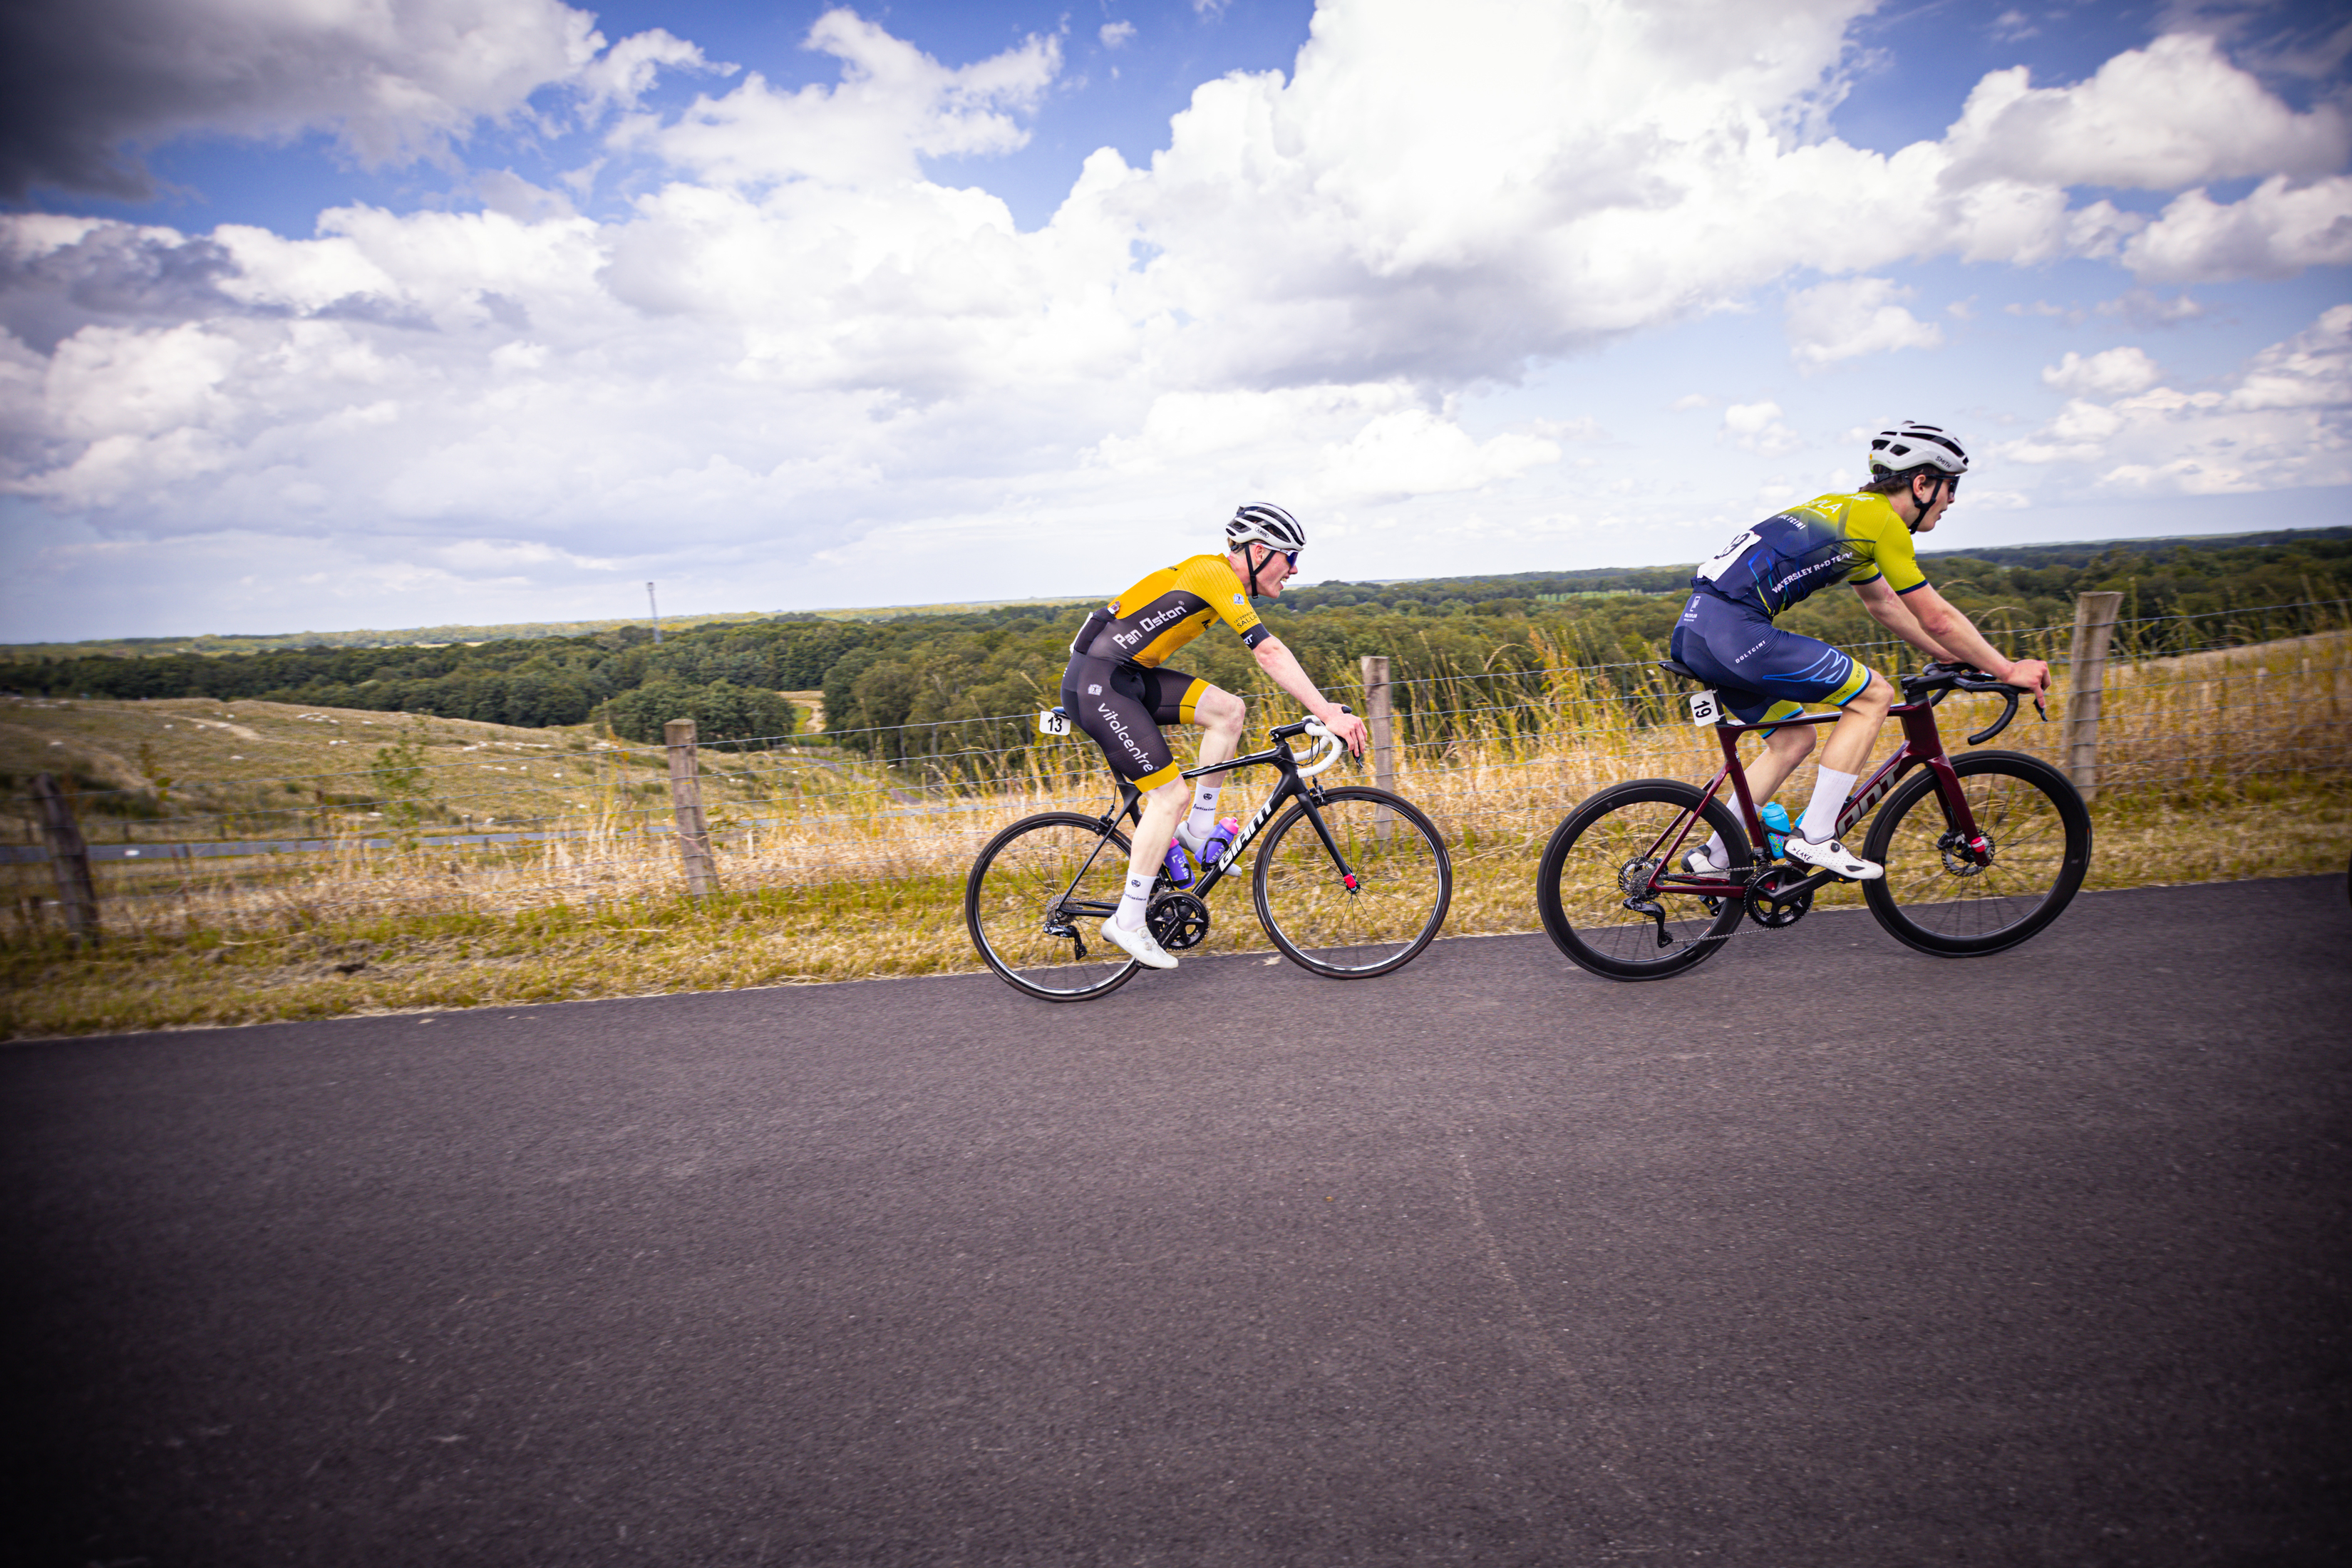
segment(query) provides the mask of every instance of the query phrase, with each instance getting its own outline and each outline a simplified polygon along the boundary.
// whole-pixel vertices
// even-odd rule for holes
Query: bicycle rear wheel
[[[1553,834],[1538,870],[1537,894],[1545,930],[1558,947],[1579,966],[1607,978],[1633,981],[1660,978],[1685,971],[1709,957],[1743,918],[1744,902],[1737,898],[1711,900],[1665,886],[1652,894],[1647,888],[1662,859],[1705,845],[1710,830],[1724,838],[1735,873],[1749,866],[1751,851],[1743,828],[1730,806],[1678,780],[1633,781],[1603,789],[1579,805]],[[1677,822],[1696,810],[1701,816],[1676,847],[1674,836]]]
[[[1303,967],[1330,978],[1358,978],[1391,973],[1416,956],[1436,934],[1451,902],[1451,861],[1434,824],[1417,808],[1394,795],[1366,787],[1328,788],[1316,809],[1357,884],[1349,889],[1302,803],[1293,805],[1272,828],[1254,868],[1253,890],[1259,920],[1279,950]]]
[[[1048,813],[1022,820],[1004,829],[982,850],[968,878],[964,910],[969,931],[982,957],[999,976],[1028,994],[1049,1001],[1071,1001],[1103,995],[1130,979],[1140,964],[1100,935],[1098,927],[1118,907],[1128,868],[1130,842],[1116,829],[1106,833],[1100,821],[1073,813]]]
[[[1979,829],[1992,842],[1992,858],[1980,865],[1958,842],[1946,818],[1932,771],[1922,767],[1895,789],[1873,823],[1863,854],[1885,866],[1885,877],[1862,884],[1873,916],[1896,939],[1920,951],[1948,956],[1971,956],[1999,952],[2031,938],[2054,920],[2079,889],[2087,869],[2093,835],[2087,808],[2070,782],[2053,766],[2021,752],[1976,752],[1950,759]]]

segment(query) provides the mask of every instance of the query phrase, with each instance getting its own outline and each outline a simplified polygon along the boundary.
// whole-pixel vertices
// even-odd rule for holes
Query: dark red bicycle
[[[1904,742],[1882,767],[1859,783],[1839,815],[1840,839],[1885,800],[1861,852],[1885,867],[1885,878],[1861,883],[1870,912],[1896,939],[1925,952],[1959,957],[2000,952],[2031,938],[2055,919],[2079,889],[2090,861],[2092,829],[2085,803],[2062,772],[2032,756],[2000,751],[1947,756],[1933,710],[1953,690],[2006,695],[2000,719],[1967,739],[1972,747],[1995,738],[2010,724],[2027,689],[1999,682],[1969,667],[1937,664],[1901,681],[1905,700],[1889,710],[1902,723]],[[1769,843],[1737,752],[1739,738],[1771,727],[1732,722],[1715,709],[1725,765],[1705,790],[1677,780],[1648,779],[1607,787],[1580,804],[1551,836],[1538,877],[1538,901],[1548,934],[1569,958],[1593,973],[1622,980],[1654,979],[1682,972],[1711,956],[1745,918],[1763,929],[1783,929],[1802,918],[1833,874],[1778,859],[1756,847]],[[1682,870],[1685,854],[1713,832],[1729,849],[1729,868],[1706,876]],[[1704,678],[1669,659],[1661,668],[1704,686]],[[1781,721],[1794,725],[1834,722],[1833,712]],[[1737,806],[1717,796],[1727,780]]]

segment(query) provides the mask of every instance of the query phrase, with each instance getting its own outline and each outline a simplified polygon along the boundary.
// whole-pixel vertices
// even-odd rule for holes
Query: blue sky
[[[1776,505],[1853,482],[1869,427],[1920,416],[1962,432],[1979,465],[1937,546],[2335,523],[2352,497],[2352,177],[2341,9],[2232,2],[2109,7],[1919,5],[1242,4],[563,6],[559,0],[107,0],[96,23],[0,37],[34,90],[1,113],[0,445],[0,636],[11,640],[631,615],[650,578],[680,613],[1104,592],[1207,542],[1237,500],[1282,500],[1309,524],[1308,576],[1363,578],[1689,561]]]

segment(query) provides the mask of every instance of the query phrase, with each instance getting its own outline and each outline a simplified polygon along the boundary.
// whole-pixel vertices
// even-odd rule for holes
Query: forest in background
[[[647,625],[439,646],[288,647],[234,654],[33,654],[0,662],[0,690],[39,697],[252,699],[543,727],[602,720],[627,739],[655,740],[662,718],[694,714],[710,741],[781,740],[798,718],[776,692],[822,689],[828,741],[896,761],[1020,744],[1029,710],[1055,702],[1066,647],[1085,610],[1045,603],[946,614],[877,612],[867,621],[809,613],[667,627],[658,645]],[[1319,683],[1333,690],[1356,685],[1359,656],[1388,655],[1405,710],[1428,706],[1442,683],[1449,699],[1538,689],[1547,671],[1575,666],[1641,666],[1660,654],[1693,570],[1683,564],[1381,583],[1329,582],[1292,590],[1260,612]],[[2352,527],[2237,536],[2011,547],[1922,557],[1931,582],[1991,635],[2069,624],[2078,593],[2123,591],[2125,617],[2180,616],[2352,597]],[[1845,647],[1885,640],[1853,595],[1822,593],[1781,617],[1783,626]],[[1237,640],[1212,631],[1176,659],[1191,673],[1245,693],[1262,688],[1254,662]],[[2249,638],[2317,628],[2271,616],[2236,635]]]

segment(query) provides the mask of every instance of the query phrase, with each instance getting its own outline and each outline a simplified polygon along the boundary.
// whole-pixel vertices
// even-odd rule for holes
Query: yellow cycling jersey
[[[1204,631],[1213,616],[1222,619],[1253,648],[1271,635],[1253,609],[1242,583],[1225,556],[1202,553],[1150,574],[1090,617],[1072,648],[1073,653],[1155,668]]]
[[[1882,575],[1899,595],[1926,585],[1908,526],[1882,494],[1858,492],[1825,495],[1786,510],[1742,532],[1695,574],[1692,584],[1773,616],[1833,581],[1865,584]]]

